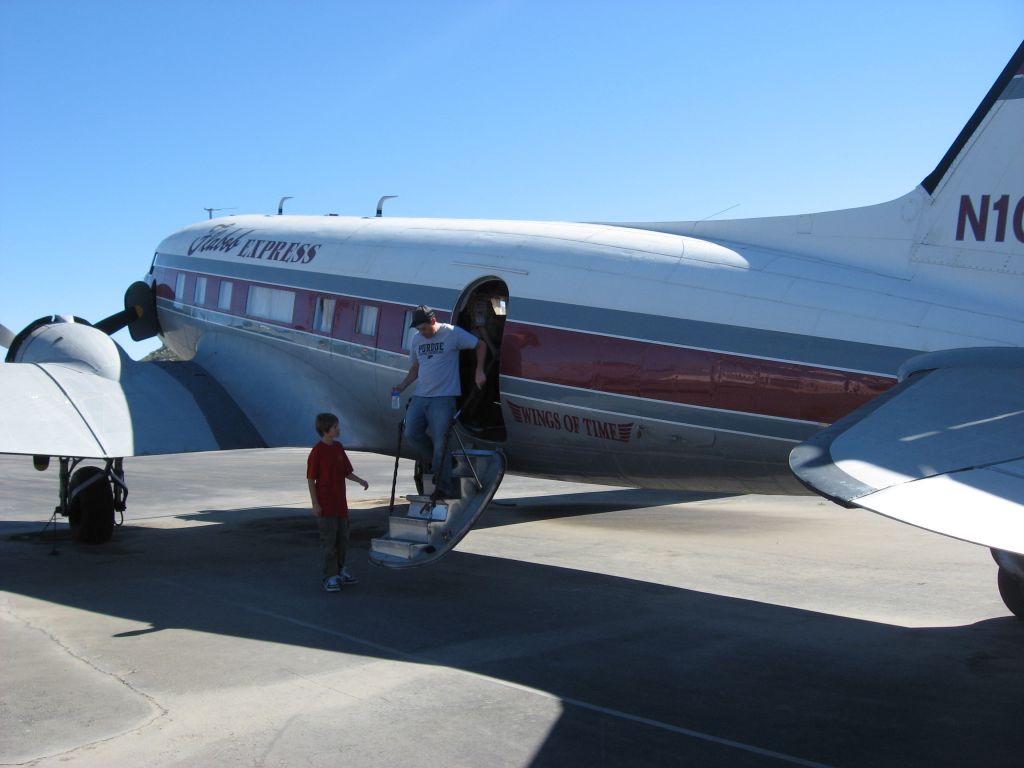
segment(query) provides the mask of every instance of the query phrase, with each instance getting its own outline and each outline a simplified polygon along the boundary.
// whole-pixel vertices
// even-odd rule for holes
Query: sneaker
[[[339,576],[332,576],[324,579],[323,584],[325,591],[332,592],[337,592],[341,590],[340,582],[341,580]]]
[[[358,579],[349,573],[345,570],[339,575],[338,580],[341,584],[354,584],[358,583]]]

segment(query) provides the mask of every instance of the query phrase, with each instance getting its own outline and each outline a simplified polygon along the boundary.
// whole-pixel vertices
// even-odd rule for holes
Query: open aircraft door
[[[459,404],[461,411],[459,425],[465,435],[475,443],[502,444],[507,436],[501,404],[500,381],[502,340],[509,306],[509,293],[507,285],[499,278],[489,276],[477,279],[464,290],[453,310],[451,322],[465,329],[484,342],[488,349],[485,365],[487,380],[484,390],[477,390],[474,383],[475,353],[471,350],[463,351],[460,361],[460,372],[463,395]]]

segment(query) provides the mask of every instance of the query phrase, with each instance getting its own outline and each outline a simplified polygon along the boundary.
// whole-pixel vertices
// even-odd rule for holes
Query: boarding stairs
[[[401,568],[425,565],[438,560],[453,548],[470,531],[492,499],[503,477],[505,469],[505,456],[499,451],[463,447],[450,453],[454,460],[453,479],[458,482],[459,498],[440,498],[436,493],[406,496],[410,506],[404,514],[395,514],[393,503],[389,516],[387,536],[371,540],[369,555],[370,562],[390,568]],[[424,490],[430,490],[427,476]]]

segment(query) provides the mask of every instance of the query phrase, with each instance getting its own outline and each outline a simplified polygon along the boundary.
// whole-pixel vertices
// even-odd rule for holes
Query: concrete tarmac
[[[366,560],[369,539],[383,530],[393,459],[353,453],[356,471],[372,483],[368,493],[350,484],[354,528],[349,567],[361,581],[337,594],[322,592],[317,572],[318,544],[304,479],[305,450],[274,450],[127,459],[129,494],[125,523],[106,546],[75,545],[64,521],[40,534],[57,498],[56,468],[37,474],[26,457],[0,457],[0,764],[53,766],[759,766],[1019,766],[1024,758],[1024,623],[1010,616],[995,590],[995,566],[986,550],[811,497],[712,496],[618,489],[508,477],[480,525],[443,562],[396,572],[372,566]],[[403,461],[400,492],[410,492],[410,469]]]

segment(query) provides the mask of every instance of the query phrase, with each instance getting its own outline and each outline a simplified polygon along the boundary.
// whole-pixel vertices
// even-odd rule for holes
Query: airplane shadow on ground
[[[0,585],[7,592],[147,625],[112,635],[110,651],[140,635],[175,629],[452,668],[543,691],[562,700],[562,714],[533,758],[532,765],[777,765],[777,758],[700,737],[700,733],[828,765],[1019,765],[1024,739],[1019,717],[1024,708],[1024,625],[1009,617],[957,628],[907,629],[582,571],[458,552],[433,567],[394,572],[364,564],[369,539],[378,533],[372,514],[355,530],[350,553],[363,581],[340,595],[327,595],[316,587],[317,533],[307,511],[270,508],[206,512],[186,518],[213,524],[170,528],[123,526],[108,546],[75,546],[61,529],[58,557],[46,557],[51,544],[46,535],[7,535],[0,544],[5,562]]]
[[[568,494],[532,496],[498,499],[490,504],[474,528],[485,529],[532,521],[575,517],[603,512],[620,511],[730,497],[736,494],[714,493],[700,493],[677,491],[659,491],[647,489],[623,488],[614,490],[588,491]]]

